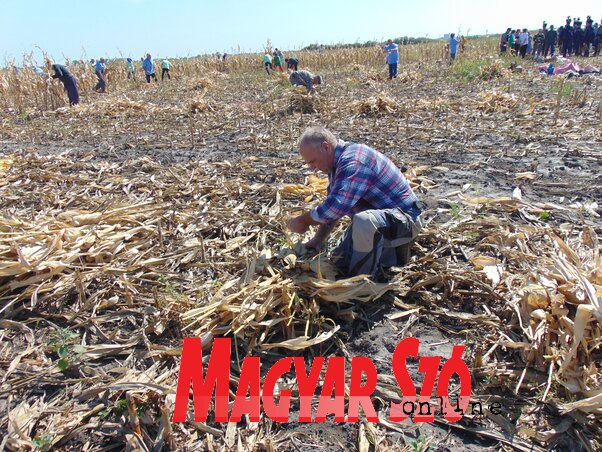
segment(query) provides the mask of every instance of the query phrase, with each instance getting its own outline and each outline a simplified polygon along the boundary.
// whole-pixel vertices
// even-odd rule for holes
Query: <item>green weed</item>
[[[45,452],[50,450],[54,436],[50,434],[46,433],[45,434],[39,435],[32,439],[32,443],[35,451],[40,451]]]
[[[59,356],[58,368],[62,371],[66,370],[72,362],[81,360],[82,357],[86,350],[84,346],[79,345],[79,334],[72,331],[67,328],[56,330],[51,340],[48,342],[48,346]]]

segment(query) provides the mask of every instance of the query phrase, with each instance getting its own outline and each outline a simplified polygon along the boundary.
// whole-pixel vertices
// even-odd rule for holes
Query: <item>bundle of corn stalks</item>
[[[194,114],[203,112],[208,111],[215,111],[214,107],[211,102],[208,101],[202,97],[197,97],[190,102],[188,106],[188,111],[190,114]]]
[[[209,88],[213,86],[213,83],[210,79],[203,77],[204,78],[194,79],[188,82],[188,86],[190,90],[201,91],[205,91],[209,89]]]
[[[377,96],[369,98],[365,100],[354,103],[354,109],[357,111],[358,115],[365,116],[376,116],[392,114],[397,111],[398,106],[396,101],[384,94],[378,94]]]
[[[7,171],[11,166],[13,162],[13,160],[9,158],[2,158],[4,159],[0,159],[0,174],[1,174]]]
[[[450,103],[449,101],[440,97],[434,97],[430,98],[419,98],[414,105],[416,109],[425,110],[445,110],[449,107]]]
[[[500,61],[495,61],[490,64],[479,67],[480,72],[479,77],[482,80],[490,80],[501,77],[505,76],[507,74],[507,70],[505,69]]]
[[[509,111],[517,107],[518,101],[515,95],[496,90],[488,91],[479,93],[480,100],[477,105],[476,109],[485,113],[502,112]]]
[[[415,71],[408,71],[401,73],[400,72],[395,79],[401,82],[406,83],[418,81],[422,78],[419,72],[417,70]]]
[[[112,105],[116,111],[120,112],[124,112],[132,110],[137,111],[141,111],[147,109],[149,106],[143,103],[133,101],[128,98],[124,98],[116,101]]]
[[[321,107],[321,101],[319,96],[306,93],[304,89],[302,91],[296,89],[290,91],[287,97],[287,105],[286,111],[289,115],[295,112],[300,112],[304,114],[311,114],[319,112]]]

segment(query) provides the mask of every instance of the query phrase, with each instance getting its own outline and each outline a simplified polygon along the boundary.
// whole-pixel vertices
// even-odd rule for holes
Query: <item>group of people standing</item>
[[[522,31],[509,28],[502,35],[500,43],[500,51],[503,55],[508,51],[525,59],[526,54],[530,54],[544,58],[548,56],[554,56],[557,48],[561,52],[563,57],[576,56],[586,57],[599,55],[602,44],[602,20],[599,24],[594,22],[591,16],[587,16],[584,29],[580,18],[572,19],[568,16],[565,24],[557,29],[552,25],[548,28],[546,21],[533,37],[525,27]]]

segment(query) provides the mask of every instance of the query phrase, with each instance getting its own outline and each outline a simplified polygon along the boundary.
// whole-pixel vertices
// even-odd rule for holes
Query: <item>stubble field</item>
[[[602,84],[599,76],[567,78],[539,76],[532,62],[523,62],[523,72],[509,72],[510,58],[498,59],[494,40],[474,40],[450,69],[439,44],[402,46],[398,79],[389,82],[380,49],[348,49],[298,53],[302,67],[324,75],[325,83],[313,97],[292,89],[284,77],[262,73],[259,56],[233,56],[225,65],[209,58],[175,61],[170,82],[151,84],[127,81],[121,63],[109,64],[108,94],[93,93],[94,77],[86,67],[75,68],[83,99],[79,107],[65,108],[62,87],[26,73],[3,72],[0,140],[0,430],[7,450],[354,450],[596,450],[601,447],[602,267],[600,256],[602,180]],[[385,153],[402,168],[420,198],[427,203],[426,226],[414,245],[412,262],[394,271],[390,282],[375,284],[366,279],[336,280],[325,254],[308,256],[285,226],[286,216],[311,207],[324,198],[325,182],[312,175],[298,155],[295,142],[307,125],[326,125],[341,139],[366,143]],[[279,389],[294,389],[290,421],[282,425],[263,416],[260,422],[171,424],[183,337],[202,337],[208,354],[214,337],[233,337],[230,390],[233,397],[244,356],[261,356],[263,375],[272,363],[285,356],[346,356],[370,356],[380,376],[373,398],[381,423],[297,423],[298,399],[293,373],[280,380]],[[437,416],[436,423],[387,422],[389,403],[401,400],[390,363],[397,342],[411,335],[421,340],[420,355],[450,357],[453,345],[467,345],[463,357],[472,373],[473,401],[501,404],[501,415],[485,410],[452,424]],[[423,376],[416,360],[408,360],[408,370],[419,389]],[[343,230],[339,227],[328,245],[330,249]],[[450,392],[458,391],[458,381],[451,379]],[[601,59],[588,60],[600,68]]]

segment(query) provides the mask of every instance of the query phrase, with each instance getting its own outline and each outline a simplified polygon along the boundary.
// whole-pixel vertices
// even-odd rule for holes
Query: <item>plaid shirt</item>
[[[305,86],[310,92],[313,88],[313,74],[307,71],[293,71],[289,77],[290,83],[295,86]]]
[[[409,214],[414,220],[422,212],[415,204],[418,200],[402,173],[388,157],[366,145],[339,141],[335,153],[333,170],[329,175],[329,182],[326,201],[311,211],[311,217],[319,223],[328,224],[341,218],[346,215],[352,216],[356,213],[370,209],[377,209],[400,208]]]

